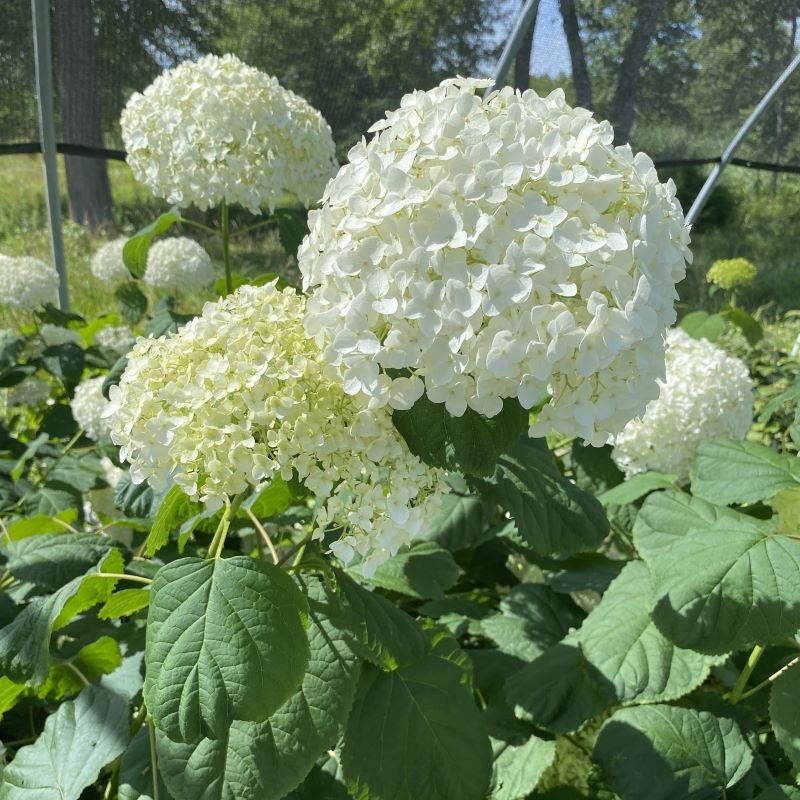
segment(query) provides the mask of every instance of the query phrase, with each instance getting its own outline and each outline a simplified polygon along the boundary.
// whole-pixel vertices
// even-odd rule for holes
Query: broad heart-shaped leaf
[[[745,776],[753,760],[753,754],[734,720],[689,708],[657,704],[621,709],[605,723],[596,741],[593,757],[603,769],[610,784],[623,800],[719,800],[722,790],[732,787]]]
[[[519,584],[513,588],[507,597],[500,603],[501,613],[482,620],[481,627],[485,634],[494,641],[503,652],[527,660],[533,659],[565,637],[570,629],[579,626],[584,615],[570,598],[557,593],[550,588],[540,584]]]
[[[123,284],[116,289],[114,293],[119,305],[120,312],[125,319],[132,325],[136,325],[147,310],[148,306],[148,299],[133,281]]]
[[[347,612],[335,594],[326,588],[320,580],[313,578],[305,581],[309,599],[309,620],[308,637],[311,654],[306,674],[298,691],[264,722],[233,721],[229,734],[215,740],[205,739],[193,744],[173,743],[163,735],[158,736],[159,768],[169,788],[176,797],[197,800],[278,800],[299,784],[322,754],[336,745],[353,701],[361,662],[350,648],[351,634],[346,630]]]
[[[84,365],[84,352],[75,342],[67,342],[62,344],[47,346],[37,360],[42,368],[57,378],[68,387],[75,386],[80,380]]]
[[[577,730],[587,721],[611,706],[615,701],[615,688],[585,657],[576,641],[571,636],[550,648],[507,680],[505,687],[505,699],[514,709],[518,717],[529,720],[539,727],[558,733],[567,733]]]
[[[45,698],[59,699],[68,694],[77,694],[85,685],[84,679],[92,683],[99,677],[110,674],[120,667],[122,661],[120,648],[117,642],[109,636],[102,636],[94,642],[84,646],[71,658],[55,663],[51,668],[47,680],[35,690],[38,697]]]
[[[528,412],[521,407],[515,398],[504,400],[502,411],[494,417],[488,418],[468,408],[462,417],[455,417],[448,413],[443,403],[433,403],[424,394],[410,410],[393,412],[393,422],[413,453],[429,465],[462,472],[467,475],[484,476],[492,473],[500,455],[508,449],[528,429]]]
[[[274,211],[272,215],[277,224],[279,237],[282,246],[287,255],[296,257],[298,249],[303,239],[308,233],[308,212],[301,208],[279,208]]]
[[[794,664],[775,680],[770,694],[769,711],[774,733],[780,745],[796,769],[800,770],[800,665]]]
[[[639,553],[647,561],[657,561],[691,530],[702,530],[710,527],[720,519],[731,525],[752,524],[752,519],[726,507],[715,505],[704,500],[682,492],[667,491],[654,493],[647,498],[638,513],[633,527],[634,543]]]
[[[595,550],[608,533],[609,524],[604,512],[597,500],[560,475],[551,454],[544,445],[532,439],[518,443],[500,458],[493,482],[481,484],[496,503],[511,513],[517,530],[508,537],[536,556],[566,556]]]
[[[5,566],[17,580],[29,582],[48,592],[54,591],[75,578],[81,575],[107,555],[114,545],[113,540],[93,534],[63,534],[56,534],[32,536],[15,542],[10,542],[2,548],[8,560]]]
[[[441,508],[420,538],[434,541],[447,550],[454,552],[474,547],[492,536],[493,532],[489,526],[495,508],[479,497],[452,492],[442,498]]]
[[[622,505],[634,502],[649,493],[659,489],[676,489],[677,476],[653,471],[635,475],[624,482],[610,489],[599,496],[599,501],[605,506],[613,504]]]
[[[157,505],[157,498],[152,488],[147,483],[133,484],[129,473],[125,473],[114,488],[114,504],[126,517],[143,519],[153,516],[154,509]]]
[[[224,738],[233,720],[263,721],[296,691],[308,663],[309,652],[304,623],[309,606],[304,596],[286,573],[270,564],[243,557],[205,561],[195,558],[182,558],[160,568],[152,584],[147,627],[145,701],[154,722],[172,741],[194,742],[201,736]]]
[[[643,554],[653,572],[656,601],[652,617],[660,630],[677,645],[710,654],[720,654],[751,647],[755,644],[771,644],[793,635],[800,627],[800,541],[764,530],[754,521],[750,525],[721,520],[708,528],[689,532],[656,558]]]
[[[136,733],[124,753],[121,763],[119,777],[119,791],[118,800],[153,800],[153,757],[151,751],[150,735],[147,724]],[[158,775],[158,800],[171,800],[171,796],[163,781],[162,775]]]
[[[348,789],[355,798],[380,798],[384,800],[484,800],[492,772],[492,753],[484,721],[473,701],[462,666],[435,647],[419,661],[391,672],[383,672],[371,667],[365,668],[345,731],[341,762]]]
[[[795,456],[780,454],[769,448],[753,442],[724,439],[700,444],[691,474],[692,492],[699,497],[721,505],[767,501],[780,491],[800,484],[800,463]]]
[[[98,619],[116,619],[120,617],[130,615],[148,606],[150,599],[150,591],[146,588],[122,589],[110,595],[103,606],[98,612]]]
[[[715,660],[690,650],[680,649],[667,640],[656,627],[650,615],[654,602],[652,579],[648,566],[639,560],[628,563],[586,619],[576,636],[585,657],[615,688],[618,703],[665,701],[675,699],[688,693],[705,681]]]
[[[52,517],[68,509],[81,509],[83,500],[81,492],[69,484],[56,481],[49,481],[34,492],[25,496],[23,508],[27,516],[42,514]]]
[[[421,628],[412,617],[382,596],[365,589],[340,570],[334,570],[342,599],[350,612],[350,624],[356,638],[354,644],[362,658],[373,662],[385,669],[392,669],[420,660],[428,649],[427,641]]]
[[[126,266],[133,276],[141,278],[145,272],[148,252],[154,237],[168,231],[175,223],[180,221],[180,213],[176,205],[160,216],[152,223],[139,230],[126,243],[123,249],[123,259]]]
[[[56,712],[47,718],[43,731],[34,744],[22,747],[4,771],[0,800],[78,800],[84,790],[95,781],[101,769],[123,752],[128,740],[128,705],[125,698],[94,686],[90,686],[83,690],[76,700],[63,703]]]
[[[459,572],[458,567],[451,553],[439,547],[434,542],[419,542],[380,565],[372,576],[365,580],[359,565],[355,565],[347,571],[364,581],[384,589],[420,599],[441,598],[446,590],[452,587],[457,581]]]
[[[763,338],[764,334],[763,329],[759,322],[752,317],[748,312],[741,308],[731,306],[726,304],[722,311],[722,315],[735,325],[742,333],[750,345],[754,346]]]
[[[75,578],[50,595],[34,598],[10,623],[0,630],[0,674],[4,674],[17,683],[27,683],[36,687],[47,679],[51,663],[49,645],[52,632],[67,622],[76,614],[89,608],[96,603],[104,601],[113,590],[116,581],[92,576],[99,568],[93,567],[83,576]],[[105,558],[100,566],[110,572],[121,571],[124,565],[118,550],[112,550]]]
[[[158,510],[148,537],[145,553],[148,557],[152,557],[156,552],[168,543],[170,533],[174,530],[178,530],[185,521],[201,512],[203,508],[202,504],[193,501],[184,493],[177,483],[168,490]]]
[[[711,342],[715,342],[723,332],[725,328],[725,322],[722,316],[718,314],[710,314],[704,311],[694,311],[685,315],[680,322],[680,327],[684,329],[692,338],[699,339],[706,339]]]

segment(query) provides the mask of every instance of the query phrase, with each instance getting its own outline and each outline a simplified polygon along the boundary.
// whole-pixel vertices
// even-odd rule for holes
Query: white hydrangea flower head
[[[664,330],[674,322],[675,285],[685,274],[689,238],[673,183],[661,184],[649,157],[614,145],[610,124],[595,121],[588,110],[568,106],[560,89],[545,97],[505,88],[482,99],[478,92],[487,82],[460,78],[445,81],[433,90],[405,95],[399,108],[371,128],[377,135],[351,149],[348,162],[326,188],[321,209],[310,213],[310,233],[301,247],[298,262],[310,295],[306,328],[326,350],[326,358],[340,370],[346,392],[403,410],[424,393],[458,417],[469,407],[491,418],[501,410],[503,398],[516,397],[525,409],[546,402],[530,432],[539,437],[555,430],[601,445],[658,394],[656,378],[664,374]]]
[[[95,277],[107,284],[111,285],[131,280],[132,276],[125,264],[123,258],[123,249],[128,240],[125,236],[108,242],[98,249],[93,255],[90,262],[90,270]]]
[[[15,386],[7,390],[7,404],[10,406],[25,406],[36,407],[45,403],[49,397],[52,390],[50,383],[42,378],[34,375],[27,378]]]
[[[23,310],[32,310],[57,301],[59,283],[58,274],[52,266],[37,258],[24,256],[20,257],[11,257],[0,254],[0,304]]]
[[[121,355],[126,354],[133,346],[136,340],[136,337],[132,330],[126,325],[106,325],[94,334],[94,340],[98,345],[111,348]]]
[[[114,489],[125,474],[125,470],[117,467],[111,459],[104,455],[101,459],[101,465],[104,471],[106,481],[111,489]]]
[[[87,437],[97,442],[106,442],[110,440],[110,423],[103,415],[109,404],[102,392],[102,387],[105,379],[104,375],[84,380],[76,386],[70,406],[74,419],[84,431]]]
[[[152,287],[170,291],[188,293],[205,289],[213,284],[216,276],[210,256],[200,244],[187,237],[170,237],[153,243],[148,252],[146,269],[142,280]]]
[[[39,329],[39,334],[46,347],[55,346],[68,343],[80,344],[80,337],[76,331],[68,328],[48,323],[44,323]]]
[[[288,480],[294,473],[317,498],[315,533],[319,538],[331,523],[344,529],[333,551],[346,562],[358,551],[369,571],[423,531],[436,511],[446,486],[443,471],[425,466],[409,449],[394,427],[388,409],[369,410],[363,398],[347,396],[315,343],[304,331],[305,300],[290,289],[279,291],[273,283],[262,287],[245,286],[219,302],[206,304],[202,313],[175,334],[157,339],[138,339],[119,384],[110,391],[109,415],[114,443],[120,445],[120,458],[129,462],[133,482],[147,481],[157,490],[164,490],[172,480],[189,496],[215,508],[233,495],[266,485],[277,474]]]
[[[667,334],[666,375],[658,398],[649,403],[643,417],[631,421],[615,439],[612,458],[627,476],[650,470],[676,475],[681,479],[687,479],[697,449],[702,442],[720,438],[744,439],[752,423],[754,402],[753,385],[746,364],[704,339],[696,340],[677,327]]]
[[[330,127],[319,112],[299,96],[281,86],[275,78],[249,66],[230,54],[220,57],[209,55],[164,72],[142,93],[133,94],[121,116],[122,136],[134,176],[152,190],[154,194],[182,207],[193,204],[203,210],[219,205],[222,200],[240,205],[257,214],[263,205],[272,211],[286,192],[291,192],[306,206],[319,201],[327,181],[336,171],[335,148]]]

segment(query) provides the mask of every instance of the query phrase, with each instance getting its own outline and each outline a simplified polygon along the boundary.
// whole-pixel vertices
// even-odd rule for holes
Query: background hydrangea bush
[[[797,368],[788,351],[798,330],[763,326],[728,300],[717,313],[687,313],[675,329],[675,287],[690,256],[680,206],[647,157],[613,145],[612,130],[554,94],[502,91],[480,98],[481,81],[458,79],[403,98],[323,190],[333,168],[329,130],[319,114],[268,77],[227,56],[182,65],[133,98],[122,120],[135,170],[155,192],[182,206],[219,206],[224,278],[188,234],[197,220],[175,207],[126,241],[112,241],[96,254],[92,267],[113,287],[118,310],[92,321],[54,309],[55,273],[39,261],[28,274],[3,256],[0,280],[21,288],[20,330],[0,334],[0,800],[156,800],[494,800],[793,799],[799,796],[800,469],[796,458]],[[272,207],[284,189],[314,205],[299,260],[307,293],[268,273],[245,280],[231,260],[229,203],[270,211],[258,224],[277,226],[288,252],[297,252],[305,215]],[[201,310],[181,290],[194,281],[208,293]],[[170,274],[157,289],[147,276]]]

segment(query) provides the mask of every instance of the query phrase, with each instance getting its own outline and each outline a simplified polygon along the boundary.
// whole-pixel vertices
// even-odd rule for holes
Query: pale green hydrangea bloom
[[[445,487],[443,471],[428,467],[411,453],[393,425],[389,409],[369,410],[364,398],[348,396],[302,324],[306,300],[289,289],[281,292],[272,284],[262,287],[246,286],[218,302],[206,304],[201,315],[170,336],[137,341],[119,385],[111,388],[109,414],[113,441],[120,446],[120,458],[129,462],[133,482],[147,481],[158,491],[175,481],[188,496],[216,509],[229,497],[264,486],[277,474],[288,480],[295,474],[316,497],[315,535],[321,537],[330,523],[343,527],[343,533],[331,549],[346,562],[358,552],[369,571],[423,531],[437,509]]]
[[[58,274],[52,266],[39,259],[32,257],[11,257],[0,254],[0,304],[23,310],[33,310],[47,304],[56,302],[59,284]]]
[[[107,284],[111,285],[131,280],[132,276],[125,264],[123,258],[123,249],[128,240],[125,236],[106,243],[95,252],[90,261],[90,270],[95,277]]]
[[[104,376],[100,376],[83,380],[75,389],[70,405],[73,417],[89,438],[97,442],[108,442],[110,438],[110,426],[108,421],[103,415],[108,407],[108,402],[102,392]]]
[[[757,268],[749,260],[742,258],[717,260],[713,263],[706,276],[707,282],[726,290],[749,286],[753,283],[757,274]]]
[[[188,293],[200,291],[209,287],[214,283],[215,273],[211,258],[201,245],[189,237],[170,237],[156,242],[149,248],[146,268],[143,278],[144,283],[163,290],[180,293]]]

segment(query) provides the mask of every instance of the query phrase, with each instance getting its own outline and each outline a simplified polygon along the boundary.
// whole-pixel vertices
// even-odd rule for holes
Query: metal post
[[[699,216],[703,208],[716,185],[722,173],[749,132],[778,94],[788,80],[800,65],[800,55],[798,55],[787,67],[764,96],[733,138],[702,187],[685,218],[688,224],[693,224]]]
[[[521,11],[513,29],[507,41],[499,60],[495,71],[493,84],[484,89],[484,97],[495,88],[502,80],[508,70],[520,47],[524,36],[530,25],[537,16],[540,0],[528,0]]]
[[[61,219],[61,211],[57,164],[53,96],[53,80],[50,15],[49,0],[31,0],[33,24],[35,64],[41,141],[47,206],[50,231],[52,260],[59,277],[59,307],[65,311],[69,311],[69,299]]]

